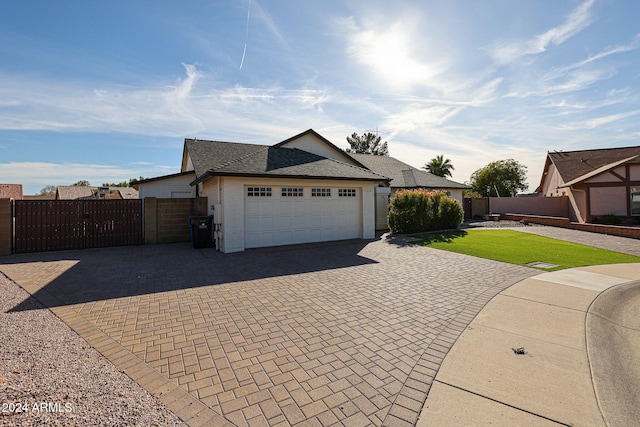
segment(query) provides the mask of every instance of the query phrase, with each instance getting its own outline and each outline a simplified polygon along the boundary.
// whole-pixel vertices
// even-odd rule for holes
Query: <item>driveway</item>
[[[228,255],[211,250],[195,250],[185,244],[127,247],[21,255],[0,258],[0,270],[47,306],[96,349],[191,425],[277,425],[414,426],[441,362],[458,336],[488,301],[500,291],[525,278],[538,274],[537,270],[409,245],[386,237],[373,241],[355,241],[254,250]],[[27,301],[14,306],[13,311],[30,310],[34,305]]]

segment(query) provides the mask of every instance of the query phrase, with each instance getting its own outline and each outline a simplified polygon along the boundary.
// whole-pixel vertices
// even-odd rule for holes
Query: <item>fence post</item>
[[[144,211],[144,244],[158,244],[158,233],[157,226],[158,222],[157,217],[157,199],[154,197],[145,197],[144,200],[143,213]]]
[[[12,199],[0,199],[0,255],[8,255],[12,254],[13,244],[13,230]]]

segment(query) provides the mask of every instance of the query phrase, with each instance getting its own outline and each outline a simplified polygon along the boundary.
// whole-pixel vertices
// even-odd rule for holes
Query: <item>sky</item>
[[[262,0],[122,1],[26,0],[0,2],[0,183],[23,184],[24,194],[36,194],[46,185],[68,185],[87,179],[92,185],[179,173],[184,138],[194,138],[271,145],[312,128],[341,148],[348,148],[347,135],[374,132],[387,142],[391,156],[419,168],[440,153],[454,165],[453,180],[468,183],[473,172],[496,160],[514,159],[527,167],[529,192],[538,187],[547,151],[640,146],[640,2],[633,0],[394,0]]]

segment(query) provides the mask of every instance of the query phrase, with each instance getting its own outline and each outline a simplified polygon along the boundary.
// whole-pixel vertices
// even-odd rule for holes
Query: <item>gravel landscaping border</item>
[[[156,398],[127,376],[80,337],[52,312],[0,272],[0,422],[1,426],[117,426],[187,426],[174,413],[170,411]]]

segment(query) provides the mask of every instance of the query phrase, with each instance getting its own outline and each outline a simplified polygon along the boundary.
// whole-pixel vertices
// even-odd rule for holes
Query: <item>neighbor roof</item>
[[[548,153],[548,157],[554,165],[565,183],[574,182],[579,178],[590,174],[595,171],[600,169],[604,170],[608,169],[606,166],[614,167],[635,157],[640,155],[640,146],[635,147],[615,148],[572,151],[556,151]]]
[[[245,144],[219,143],[214,146],[225,153],[215,156],[209,154],[198,159],[199,154],[205,154],[199,148],[196,154],[191,153],[197,178],[195,182],[200,182],[211,176],[246,176],[286,178],[290,177],[314,179],[332,179],[378,181],[388,181],[387,177],[362,168],[295,148],[284,148],[277,146],[259,146],[255,145],[248,147],[243,151],[236,146]],[[224,163],[220,162],[222,158],[229,158],[229,152],[236,154],[242,154],[234,160]],[[203,169],[205,165],[210,166],[205,173],[198,173],[198,168]],[[206,144],[211,148],[212,144]]]
[[[94,193],[94,187],[86,186],[57,186],[57,193],[59,200],[72,200],[84,198],[92,197]]]
[[[100,187],[84,186],[58,186],[57,191],[58,199],[63,200],[90,199],[98,198],[95,196]],[[134,188],[128,187],[109,187],[109,194],[117,193],[121,199],[138,199],[139,197],[138,191]]]
[[[467,189],[472,187],[467,185],[458,183],[416,168],[392,157],[367,154],[359,154],[349,153],[349,155],[371,170],[377,173],[391,178],[390,186],[393,188],[422,188],[445,189]]]

